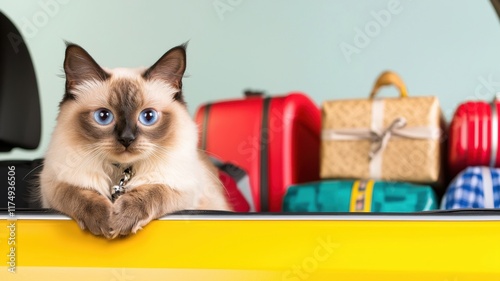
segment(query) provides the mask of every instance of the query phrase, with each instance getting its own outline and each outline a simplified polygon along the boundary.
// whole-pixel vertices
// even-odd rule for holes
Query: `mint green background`
[[[469,99],[491,99],[496,91],[500,90],[500,23],[489,0],[438,0],[398,1],[400,13],[392,15],[390,20],[373,33],[369,42],[348,60],[339,47],[341,43],[353,45],[358,29],[370,28],[375,23],[373,14],[387,9],[392,0],[216,0],[151,0],[147,1],[49,0],[28,1],[0,0],[0,10],[16,24],[25,38],[33,59],[41,96],[43,119],[43,138],[39,149],[34,151],[17,150],[0,155],[0,159],[29,159],[43,156],[54,126],[59,102],[63,93],[64,81],[61,77],[65,39],[79,44],[89,51],[100,64],[109,67],[131,67],[152,65],[167,49],[189,40],[187,77],[184,81],[186,98],[191,115],[202,102],[239,96],[244,89],[266,90],[270,94],[279,94],[297,90],[308,93],[319,106],[323,100],[331,99],[367,97],[376,76],[384,70],[391,69],[400,73],[406,82],[411,95],[438,95],[448,121],[459,102]],[[222,3],[232,4],[231,9],[220,15],[213,5]],[[395,89],[383,90],[383,95],[396,95]],[[51,10],[44,9],[45,3],[56,3]]]

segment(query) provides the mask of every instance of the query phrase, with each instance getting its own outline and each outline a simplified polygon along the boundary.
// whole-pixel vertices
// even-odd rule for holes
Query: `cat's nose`
[[[118,140],[125,148],[129,147],[131,143],[135,140],[135,135],[131,132],[124,131],[126,132],[122,133],[118,139]]]

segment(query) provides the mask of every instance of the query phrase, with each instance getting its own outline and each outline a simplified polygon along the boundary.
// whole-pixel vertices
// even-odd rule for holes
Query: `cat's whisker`
[[[33,174],[33,172],[41,167],[43,167],[44,164],[43,163],[34,168],[30,171],[24,176],[23,181],[27,179],[28,175],[29,177],[32,172]]]
[[[218,182],[223,186],[224,186],[220,180],[220,178],[219,177],[214,175],[210,173],[209,176],[214,180]],[[208,152],[205,149],[197,148],[197,151],[201,152],[206,154]],[[229,195],[229,193],[226,189],[225,187],[224,190],[226,193],[226,195]],[[216,159],[218,159],[217,157]]]
[[[153,150],[153,154],[152,156],[161,160],[162,159],[163,159],[162,155],[158,155],[158,150],[166,154],[167,156],[171,154],[171,153],[166,147],[160,146],[156,144],[151,144],[154,146],[155,150]],[[203,167],[206,173],[213,181],[217,182],[221,185],[223,186],[223,184],[218,176],[212,173],[204,166]],[[224,190],[227,196],[229,194],[225,187]],[[183,165],[180,165],[182,169],[186,168],[190,168],[188,167],[183,167]],[[176,163],[176,165],[179,165],[179,163]]]
[[[100,153],[101,148],[98,146],[88,146],[90,149],[84,151],[84,153],[81,158],[85,160],[81,163],[78,163],[73,171],[73,177],[78,177],[81,173],[82,175],[82,169],[88,165],[97,162],[102,162],[103,158],[103,157],[102,153]],[[100,161],[95,161],[97,160],[102,160]]]

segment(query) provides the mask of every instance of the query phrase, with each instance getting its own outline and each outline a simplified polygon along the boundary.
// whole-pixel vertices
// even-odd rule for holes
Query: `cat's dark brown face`
[[[76,45],[68,45],[64,65],[66,77],[66,92],[60,106],[62,111],[57,122],[63,122],[68,129],[68,133],[75,145],[88,146],[88,151],[93,151],[95,157],[120,163],[129,163],[165,152],[168,147],[179,141],[179,136],[182,132],[182,118],[185,118],[186,112],[181,90],[182,86],[182,78],[186,63],[184,46],[175,47],[169,51],[149,69],[105,69],[100,67],[84,49]]]

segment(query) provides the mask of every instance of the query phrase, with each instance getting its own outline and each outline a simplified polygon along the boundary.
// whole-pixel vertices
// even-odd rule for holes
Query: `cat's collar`
[[[114,167],[119,168],[127,167],[125,169],[129,168],[132,166],[128,164],[123,164],[116,162],[112,163],[111,163]]]
[[[125,168],[122,173],[122,177],[119,182],[118,185],[115,185],[111,187],[111,198],[113,202],[121,195],[125,193],[126,189],[126,185],[130,180],[134,174],[132,168],[132,166],[128,166],[130,167]],[[113,164],[114,166],[119,165],[116,167],[120,168],[120,164]]]

